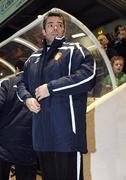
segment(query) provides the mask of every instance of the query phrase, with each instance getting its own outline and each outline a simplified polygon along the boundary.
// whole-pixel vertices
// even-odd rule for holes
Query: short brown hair
[[[23,71],[24,65],[24,61],[20,60],[17,60],[15,64],[15,70],[17,68],[21,71]]]
[[[65,28],[65,20],[63,15],[57,11],[51,11],[47,14],[46,14],[43,20],[43,29],[45,29],[46,22],[48,17],[55,16],[59,17],[63,19],[63,24]]]
[[[111,65],[113,65],[116,60],[122,60],[124,63],[124,58],[121,56],[113,56],[110,61],[111,61]]]

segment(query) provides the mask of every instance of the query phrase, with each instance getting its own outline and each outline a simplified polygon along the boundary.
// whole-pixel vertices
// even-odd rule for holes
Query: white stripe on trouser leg
[[[73,104],[72,96],[70,95],[69,94],[70,103],[70,107],[71,115],[72,125],[72,129],[75,134],[76,134],[76,130],[75,119],[74,113]]]
[[[80,152],[77,152],[77,180],[81,179],[80,178],[80,174],[81,164],[81,156]]]

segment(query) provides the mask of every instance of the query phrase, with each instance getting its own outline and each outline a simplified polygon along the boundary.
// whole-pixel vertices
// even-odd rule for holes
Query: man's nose
[[[57,30],[57,26],[55,24],[54,29],[55,30]]]

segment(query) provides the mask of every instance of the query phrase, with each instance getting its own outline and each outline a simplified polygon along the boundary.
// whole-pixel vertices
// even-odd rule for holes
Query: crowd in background
[[[114,30],[114,33],[112,34],[108,33],[106,34],[102,34],[98,36],[98,39],[100,43],[104,49],[109,59],[112,66],[112,68],[116,78],[116,85],[118,86],[125,82],[126,82],[126,47],[126,26],[124,25],[117,25]],[[110,77],[106,76],[103,82],[103,89],[105,92],[103,93],[105,93],[111,90],[112,86],[111,80]]]

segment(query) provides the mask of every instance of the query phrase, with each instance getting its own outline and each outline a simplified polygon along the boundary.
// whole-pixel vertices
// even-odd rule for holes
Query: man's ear
[[[43,36],[47,36],[46,35],[45,29],[42,29]]]
[[[66,34],[66,29],[64,28],[63,36],[64,35]]]
[[[15,73],[19,73],[20,71],[20,70],[17,66],[15,69]]]

